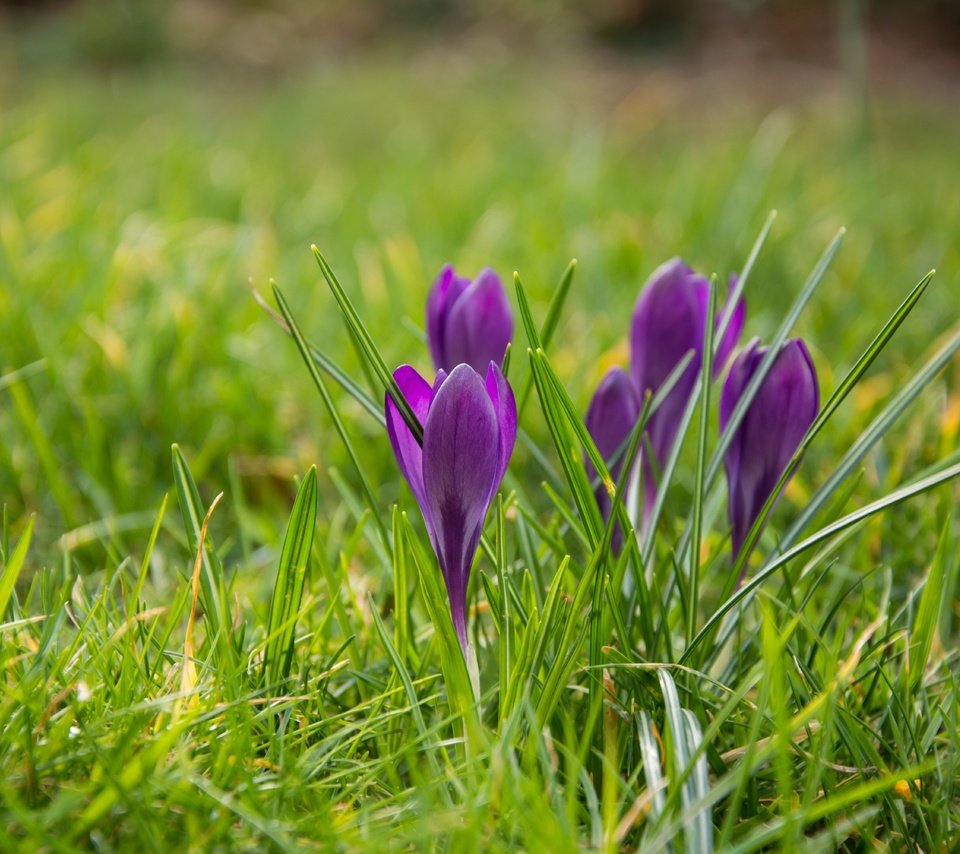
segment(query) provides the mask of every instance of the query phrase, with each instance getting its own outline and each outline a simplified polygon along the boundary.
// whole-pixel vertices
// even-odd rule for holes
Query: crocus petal
[[[662,468],[675,440],[679,423],[695,384],[702,352],[709,292],[709,285],[706,279],[696,274],[678,257],[659,267],[650,278],[641,293],[633,314],[630,333],[631,373],[638,392],[657,391],[688,352],[693,351],[694,357],[668,396],[649,419],[647,433],[658,467]],[[648,461],[647,467],[648,475],[653,471]]]
[[[759,338],[754,338],[734,361],[722,389],[719,408],[719,424],[721,432],[725,431],[735,408],[766,352],[766,348],[761,348]],[[729,483],[739,482],[739,473],[744,434],[739,428],[734,434],[728,447],[724,460]]]
[[[424,486],[421,447],[407,425],[392,398],[388,393],[385,397],[385,410],[387,431],[400,468],[412,491],[421,509],[428,531],[433,537],[433,528]],[[425,425],[434,391],[426,380],[411,366],[403,365],[393,373],[402,393],[421,425]]]
[[[428,296],[426,314],[427,339],[434,365],[438,369],[451,367],[447,357],[446,344],[446,322],[451,307],[470,283],[468,278],[457,276],[452,266],[448,264],[443,267]]]
[[[441,385],[430,407],[423,438],[423,479],[427,502],[434,525],[434,543],[450,597],[452,618],[461,644],[466,649],[466,593],[470,569],[480,536],[499,468],[499,434],[496,411],[481,377],[468,365],[458,365]]]
[[[709,286],[706,279],[697,275],[679,258],[674,258],[660,266],[652,275],[641,292],[633,313],[630,332],[630,359],[632,376],[640,393],[657,390],[689,350],[702,350]],[[696,376],[696,365],[691,364],[687,373]]]
[[[622,368],[614,367],[605,374],[590,403],[585,419],[585,426],[593,439],[615,482],[619,481],[623,465],[623,446],[636,423],[640,410],[640,399],[629,375]],[[612,501],[604,485],[600,483],[595,490],[595,495],[603,520],[607,521],[612,507]],[[622,533],[618,526],[614,533],[612,545],[616,553],[622,541]],[[598,475],[588,458],[585,463],[589,479],[593,481]],[[618,450],[622,455],[617,458]]]
[[[614,367],[605,374],[590,403],[585,419],[585,425],[615,480],[619,477],[623,462],[622,458],[613,461],[616,454],[626,441],[639,416],[640,400],[632,381],[622,368]],[[591,479],[597,474],[592,471]]]
[[[819,392],[816,372],[806,346],[798,338],[784,344],[744,416],[725,459],[729,496],[728,503],[734,555],[740,551],[747,534],[786,468],[819,410]],[[721,396],[721,429],[728,422],[733,409],[767,352],[755,342],[735,360]]]
[[[514,395],[510,386],[503,374],[498,363],[491,361],[488,366],[485,385],[496,415],[498,427],[498,459],[497,474],[489,498],[491,502],[504,477],[514,447],[517,431],[517,410]]]
[[[513,314],[499,277],[491,268],[485,268],[469,286],[449,306],[444,336],[445,356],[447,363],[439,366],[449,369],[453,364],[466,363],[482,375],[490,361],[501,363],[513,333]]]
[[[438,369],[432,389],[432,394],[435,398],[437,392],[443,383],[447,379],[448,373],[442,369]]]

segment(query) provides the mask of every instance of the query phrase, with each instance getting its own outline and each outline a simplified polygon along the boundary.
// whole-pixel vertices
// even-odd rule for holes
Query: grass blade
[[[358,384],[335,362],[326,355],[308,339],[305,339],[306,347],[311,358],[317,366],[323,370],[360,404],[362,408],[382,426],[386,424],[382,403],[373,398],[365,389]],[[288,336],[294,337],[290,327],[281,314],[274,310],[258,292],[254,290],[253,295],[256,302]]]
[[[228,648],[227,637],[230,631],[230,619],[222,565],[208,535],[203,543],[200,578],[200,600],[203,607],[208,639],[221,638],[223,648]],[[205,512],[197,486],[184,455],[178,445],[174,444],[171,449],[175,484],[189,548],[193,554],[199,553]]]
[[[295,645],[296,621],[308,575],[310,557],[315,533],[318,498],[316,466],[311,466],[299,487],[287,527],[281,551],[268,620],[268,640],[265,650],[262,670],[268,684],[276,684],[287,679],[291,670]]]
[[[0,570],[0,619],[4,614],[28,551],[34,526],[35,516],[30,516],[25,529],[9,558]]]
[[[948,513],[942,531],[936,552],[925,582],[910,637],[907,675],[909,688],[911,693],[916,691],[925,673],[941,611],[947,604],[944,596],[946,580],[951,577],[952,567],[956,562],[957,557],[953,542],[952,531],[953,513]]]
[[[689,589],[686,629],[687,643],[694,636],[699,598],[700,548],[703,506],[706,488],[705,482],[706,451],[710,413],[710,394],[714,360],[713,334],[717,307],[717,289],[715,281],[710,288],[708,308],[704,338],[704,357],[701,364],[700,383],[700,414],[692,512],[692,546],[690,550]]]
[[[379,506],[349,434],[340,416],[336,406],[316,365],[310,358],[305,339],[291,312],[280,290],[274,285],[274,296],[304,361],[319,392],[336,430],[347,451],[359,479],[365,500],[380,534],[383,546],[389,550],[389,537],[379,512]]]
[[[316,245],[312,245],[311,250],[334,297],[362,352],[371,368],[385,390],[393,399],[401,415],[416,439],[418,443],[422,443],[423,428],[400,389],[349,297]],[[301,348],[306,360],[309,355],[304,342]],[[285,319],[290,323],[288,312],[284,312]]]

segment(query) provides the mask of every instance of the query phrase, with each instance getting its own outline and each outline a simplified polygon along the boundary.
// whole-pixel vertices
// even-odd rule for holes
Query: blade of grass
[[[662,772],[658,742],[654,734],[654,727],[653,723],[645,711],[638,711],[636,718],[636,727],[644,775],[648,790],[651,794],[651,817],[655,823],[662,814],[666,797],[665,793],[666,785]]]
[[[24,563],[30,543],[34,525],[35,517],[30,515],[25,529],[9,558],[0,570],[0,618],[2,618],[14,589],[15,584]]]
[[[707,485],[711,484],[722,466],[723,459],[737,429],[771,367],[782,345],[825,274],[845,235],[845,229],[840,229],[820,258],[777,330],[770,340],[768,353],[761,361],[754,376],[748,384],[730,417],[729,421],[711,458],[707,471]]]
[[[202,551],[202,559],[200,579],[201,602],[207,627],[206,635],[212,641],[217,639],[222,650],[228,650],[233,658],[233,647],[228,642],[231,624],[222,565],[210,538],[206,538],[201,551],[200,539],[205,513],[198,489],[185,457],[179,446],[175,443],[171,449],[175,485],[189,548],[194,555]]]
[[[359,479],[365,501],[380,535],[383,547],[389,551],[389,537],[379,511],[379,506],[363,467],[336,406],[316,365],[310,357],[305,340],[279,288],[274,284],[273,291],[279,308],[304,361],[334,425],[336,431],[347,451]]]
[[[386,424],[382,404],[375,399],[363,388],[358,384],[340,367],[309,340],[305,339],[307,348],[311,359],[360,404],[360,406],[382,426]],[[288,336],[293,337],[290,327],[279,313],[273,309],[257,291],[253,290],[253,297],[258,304]]]
[[[552,341],[577,267],[577,259],[572,259],[562,275],[552,295],[543,324],[538,334],[532,337],[527,330],[528,343],[532,349],[547,349]],[[523,381],[518,397],[518,421],[521,419],[532,390],[532,377],[526,376]],[[519,274],[514,272],[515,287],[518,291],[518,303],[522,299],[520,316],[532,319],[532,314],[520,281]],[[524,326],[526,332],[528,327],[525,321]]]
[[[937,550],[927,575],[910,636],[907,675],[909,691],[915,693],[925,673],[941,611],[945,605],[944,589],[946,580],[952,573],[952,568],[957,558],[952,535],[953,513],[948,513],[940,537]]]
[[[380,381],[386,393],[390,395],[407,425],[418,443],[422,443],[423,428],[399,387],[349,297],[324,257],[316,246],[312,244],[311,249],[326,281],[346,321],[356,337],[357,342],[374,373]],[[284,318],[290,323],[289,315],[284,311]],[[305,352],[305,345],[300,349]]]
[[[316,466],[311,466],[299,487],[283,541],[268,619],[268,638],[261,671],[270,685],[286,681],[290,674],[295,646],[296,620],[309,572],[309,562],[315,533],[318,498]]]
[[[686,639],[688,643],[694,636],[699,598],[700,548],[705,481],[706,450],[709,426],[710,406],[710,391],[712,387],[714,342],[713,332],[717,307],[717,289],[715,280],[709,290],[709,299],[704,338],[704,357],[701,364],[700,383],[700,415],[692,511],[692,543],[689,572],[689,592],[686,625]]]

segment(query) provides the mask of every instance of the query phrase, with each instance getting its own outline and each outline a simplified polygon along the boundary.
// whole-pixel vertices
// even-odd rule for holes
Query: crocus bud
[[[609,469],[615,483],[619,482],[623,464],[624,445],[639,416],[640,408],[639,396],[629,375],[622,368],[614,367],[605,374],[590,403],[585,419],[585,425]],[[604,485],[600,484],[594,493],[604,521],[608,519],[612,505],[611,499]],[[618,528],[614,532],[613,545],[614,551],[619,551],[623,533]],[[598,475],[588,459],[585,464],[591,481]]]
[[[724,459],[728,488],[728,507],[734,557],[739,553],[749,531],[817,415],[819,407],[819,393],[817,375],[806,346],[799,338],[784,343],[735,432]],[[720,428],[725,429],[737,404],[768,350],[755,339],[734,361],[723,388],[720,403]]]
[[[496,362],[489,362],[485,379],[467,364],[457,365],[448,376],[441,369],[433,386],[407,364],[395,370],[394,377],[423,428],[423,445],[419,445],[389,394],[385,401],[387,429],[397,461],[418,503],[447,588],[454,627],[464,653],[467,649],[466,596],[470,571],[483,528],[485,517],[506,471],[517,433],[517,410],[512,390]]]
[[[489,362],[501,363],[513,333],[513,314],[499,277],[492,269],[486,268],[472,281],[456,274],[451,266],[447,265],[441,271],[428,297],[426,322],[428,342],[435,368],[449,372],[459,363],[466,363],[483,375]]]
[[[686,354],[693,350],[692,360],[659,408],[651,415],[645,432],[644,447],[648,441],[658,470],[663,468],[675,441],[683,414],[692,394],[700,370],[709,304],[709,281],[698,275],[678,257],[660,266],[645,284],[634,309],[630,332],[630,367],[633,380],[640,397],[648,391],[656,393]],[[713,373],[716,378],[734,348],[744,323],[745,307],[741,299],[734,308],[723,337],[717,345]],[[644,469],[648,504],[655,491],[654,468],[650,459],[644,455]],[[722,309],[716,313],[718,325],[726,310]]]

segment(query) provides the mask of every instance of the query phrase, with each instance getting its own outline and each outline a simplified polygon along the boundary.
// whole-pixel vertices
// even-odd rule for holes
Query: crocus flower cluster
[[[688,351],[694,357],[659,408],[651,416],[645,429],[643,467],[645,491],[642,527],[646,529],[655,496],[657,477],[673,447],[683,415],[693,393],[702,359],[709,299],[709,283],[676,258],[658,268],[643,288],[633,313],[630,330],[630,375],[615,367],[604,376],[589,406],[585,423],[603,458],[611,463],[611,475],[619,479],[623,462],[617,458],[638,418],[643,394],[657,392]],[[728,508],[734,557],[739,553],[751,528],[818,413],[819,398],[817,375],[806,347],[799,339],[787,342],[778,353],[737,428],[724,459],[728,485]],[[755,341],[734,360],[723,389],[720,406],[720,428],[725,429],[736,406],[768,350]],[[734,307],[716,352],[713,368],[714,379],[720,374],[735,347],[746,317],[742,299]],[[611,502],[602,486],[595,493],[604,520],[609,516]],[[615,532],[614,547],[620,546],[620,531]],[[718,325],[727,310],[718,314]]]
[[[445,267],[432,293],[428,307],[428,340],[438,371],[433,386],[408,364],[397,369],[393,376],[423,429],[421,446],[388,393],[385,402],[387,429],[396,458],[420,508],[447,587],[454,627],[464,653],[467,649],[466,597],[471,566],[480,540],[485,517],[507,469],[517,433],[517,410],[513,393],[498,364],[512,335],[512,316],[497,275],[487,269],[472,283],[455,275],[451,267]],[[483,377],[477,367],[487,355]]]
[[[646,392],[656,393],[687,354],[692,352],[693,358],[664,401],[648,420],[642,446],[648,453],[642,453],[645,494],[643,504],[643,528],[647,525],[657,486],[657,479],[675,443],[681,419],[693,392],[701,365],[709,301],[709,283],[677,257],[658,267],[643,287],[633,312],[630,329],[630,375],[615,367],[605,375],[591,402],[585,423],[605,460],[614,460],[617,450],[622,447],[637,420],[643,396]],[[744,322],[745,308],[741,299],[734,309],[718,347],[713,374],[718,374],[734,349]],[[610,500],[598,490],[597,498],[605,519],[609,513]],[[611,475],[619,477],[620,464],[615,462]]]
[[[444,266],[429,296],[426,316],[428,344],[437,372],[433,385],[407,364],[395,370],[394,379],[423,430],[420,443],[389,393],[385,401],[387,430],[397,461],[418,503],[449,594],[454,628],[465,655],[468,648],[466,598],[470,572],[488,511],[507,469],[518,429],[515,397],[499,366],[513,333],[513,314],[498,276],[486,268],[472,282]],[[643,440],[643,528],[647,526],[660,473],[672,450],[701,369],[710,295],[708,282],[677,257],[658,268],[641,291],[630,322],[630,372],[615,366],[603,377],[586,414],[586,426],[616,481],[621,478],[623,447],[639,416],[644,394],[657,393],[689,352],[691,361],[646,425]],[[817,377],[804,342],[793,339],[782,346],[736,429],[725,458],[733,552],[738,555],[751,528],[819,411]],[[720,398],[720,426],[723,431],[768,350],[755,340],[734,360]],[[729,321],[716,347],[713,374],[716,379],[734,350],[746,317],[742,299],[730,311],[720,310],[717,323],[729,312]],[[595,494],[604,520],[610,516],[612,501],[601,486]],[[622,535],[618,528],[613,547],[619,548]]]

